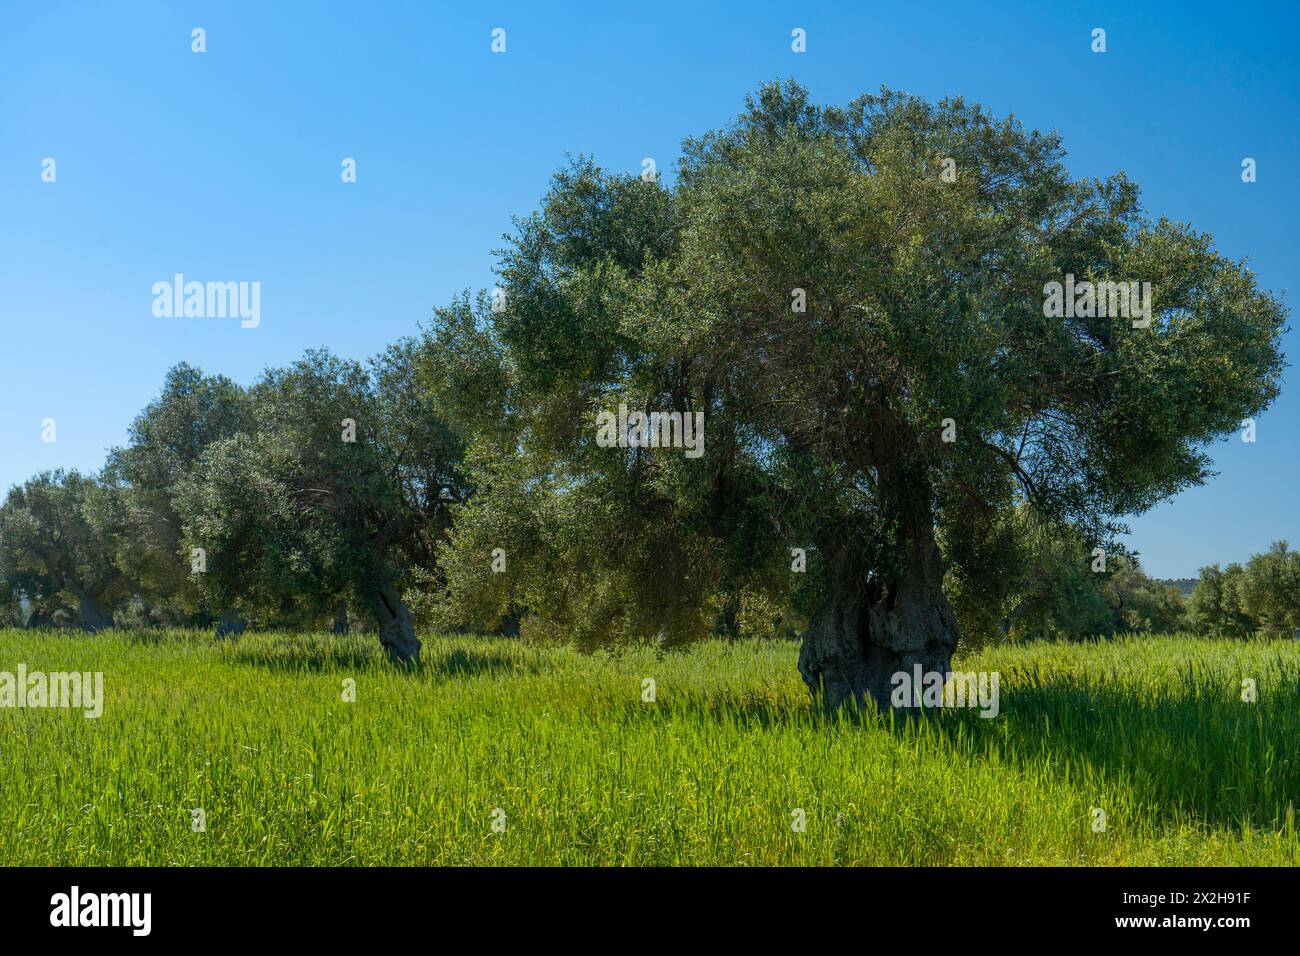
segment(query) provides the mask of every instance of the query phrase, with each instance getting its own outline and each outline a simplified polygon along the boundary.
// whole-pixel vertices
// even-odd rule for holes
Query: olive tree
[[[127,526],[126,506],[120,488],[74,470],[45,471],[10,490],[0,508],[0,568],[11,581],[19,583],[37,611],[57,593],[76,601],[83,630],[94,631],[112,626],[112,603],[130,590],[130,581],[117,562]]]
[[[168,370],[160,394],[143,409],[130,426],[128,445],[111,450],[104,474],[125,487],[129,525],[119,561],[130,573],[147,599],[168,606],[172,614],[183,619],[199,610],[200,596],[191,573],[196,557],[183,551],[183,530],[175,499],[182,480],[189,476],[205,450],[215,442],[247,431],[251,426],[251,405],[245,390],[223,375],[209,376],[185,362]]]
[[[1241,595],[1245,613],[1253,620],[1258,628],[1272,634],[1284,634],[1289,637],[1300,627],[1300,553],[1290,550],[1287,541],[1276,541],[1264,552],[1252,556],[1245,567],[1241,587]]]
[[[535,619],[571,620],[594,615],[653,637],[656,620],[675,627],[683,607],[725,606],[728,595],[784,593],[809,616],[798,665],[807,686],[829,706],[889,703],[896,672],[947,670],[960,633],[944,579],[992,575],[989,529],[1017,506],[1073,528],[1088,549],[1112,545],[1124,519],[1209,476],[1207,446],[1271,403],[1279,388],[1284,309],[1243,264],[1215,252],[1211,236],[1142,212],[1137,187],[1121,173],[1101,181],[1070,176],[1060,141],[955,98],[935,103],[886,90],[836,107],[816,107],[798,85],[763,87],[730,127],[687,141],[675,184],[609,174],[582,160],[557,176],[539,211],[520,221],[501,262],[501,306],[484,317],[511,385],[506,407],[519,438],[483,465],[482,494],[461,513],[444,559],[453,593],[512,589]],[[632,411],[704,416],[703,455],[649,443],[641,421],[610,442],[599,430],[620,403]],[[486,577],[483,549],[508,537],[519,558],[509,574]]]
[[[432,565],[432,548],[446,527],[448,508],[459,493],[460,440],[416,385],[414,341],[395,344],[368,366],[316,349],[286,368],[269,370],[251,389],[252,426],[247,430],[206,447],[195,470],[181,482],[177,498],[187,547],[203,551],[204,567],[194,578],[215,605],[238,607],[254,619],[294,612],[315,616],[336,610],[340,597],[371,613],[388,656],[396,662],[417,661],[420,647],[402,591],[414,566]]]

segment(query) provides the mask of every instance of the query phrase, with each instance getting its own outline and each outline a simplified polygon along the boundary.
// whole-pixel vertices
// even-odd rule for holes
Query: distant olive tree
[[[1190,600],[1190,615],[1193,626],[1202,631],[1229,636],[1246,636],[1259,631],[1290,636],[1300,627],[1300,554],[1291,550],[1286,541],[1278,541],[1263,553],[1252,556],[1246,564],[1232,563],[1221,569],[1217,564],[1202,568]]]
[[[125,499],[118,487],[75,471],[46,471],[11,489],[0,507],[0,566],[11,583],[19,583],[36,610],[49,605],[57,595],[65,595],[76,603],[82,628],[91,632],[112,626],[112,604],[133,588],[118,560],[120,549],[127,538],[128,517]]]
[[[1277,541],[1265,552],[1252,556],[1245,568],[1241,588],[1242,609],[1260,629],[1270,633],[1291,636],[1300,625],[1300,554],[1291,550],[1286,541]]]
[[[252,406],[245,390],[224,376],[208,376],[188,363],[180,363],[167,372],[160,394],[143,409],[130,426],[128,444],[110,451],[104,475],[123,486],[127,507],[128,523],[118,561],[137,583],[142,598],[163,608],[176,621],[202,620],[201,596],[192,574],[196,556],[183,548],[183,528],[176,501],[181,482],[191,475],[205,450],[215,442],[248,431],[252,423]]]
[[[205,566],[193,579],[213,606],[236,607],[255,620],[293,612],[308,615],[336,614],[342,597],[375,620],[387,655],[396,662],[417,661],[420,647],[402,592],[415,567],[433,565],[432,550],[449,521],[448,507],[459,497],[460,440],[415,382],[415,342],[395,344],[368,366],[316,349],[286,368],[269,370],[251,389],[252,426],[205,448],[195,469],[180,481],[176,495],[186,549],[202,551]]]

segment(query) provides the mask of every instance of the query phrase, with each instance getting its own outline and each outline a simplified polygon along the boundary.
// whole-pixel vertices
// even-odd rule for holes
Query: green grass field
[[[1300,644],[1145,638],[1090,645],[1021,645],[965,655],[957,666],[1001,674],[1001,717],[987,721],[973,711],[947,711],[924,720],[832,719],[815,712],[795,672],[796,644],[711,644],[660,656],[649,650],[592,656],[503,640],[426,638],[421,670],[399,674],[381,662],[374,637],[253,635],[217,646],[208,635],[135,633],[89,636],[0,631],[0,671],[104,671],[105,713],[96,721],[74,710],[0,710],[0,860],[7,864],[151,865],[480,864],[708,865],[1297,864],[1300,848],[1288,808],[1300,793]],[[1240,700],[1246,676],[1258,682],[1258,702]],[[656,702],[642,702],[642,680],[656,680]],[[342,700],[345,677],[356,679],[356,702]],[[1094,833],[1092,808],[1105,810],[1106,830]],[[204,809],[206,831],[191,828],[195,808]],[[798,808],[805,812],[805,832],[791,828]],[[497,808],[504,811],[504,833],[492,828]]]

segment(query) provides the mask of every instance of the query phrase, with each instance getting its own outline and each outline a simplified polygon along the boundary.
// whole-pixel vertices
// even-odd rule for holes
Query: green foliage
[[[1184,629],[1187,624],[1187,608],[1180,591],[1176,588],[1153,580],[1143,572],[1136,561],[1120,557],[1117,566],[1106,576],[1104,588],[1105,597],[1114,615],[1116,631],[1170,633]]]
[[[1084,537],[1066,525],[1041,522],[1028,507],[1021,507],[1003,520],[997,550],[985,543],[981,553],[997,556],[998,565],[978,575],[970,575],[970,562],[958,562],[949,585],[966,644],[973,647],[1000,640],[1048,639],[1075,640],[1127,632],[1171,633],[1187,628],[1187,607],[1178,589],[1149,578],[1135,557],[1119,551],[1107,554],[1103,563]]]
[[[201,599],[191,574],[191,555],[183,549],[181,520],[175,500],[182,482],[189,478],[204,452],[213,443],[248,431],[252,422],[252,405],[246,390],[223,376],[205,376],[201,370],[182,362],[168,371],[160,395],[146,406],[131,425],[129,445],[111,450],[104,474],[124,486],[129,508],[129,525],[117,561],[140,586],[142,615],[176,623],[199,623],[211,620],[211,612],[201,607]]]
[[[1245,566],[1235,562],[1222,569],[1216,564],[1202,569],[1191,599],[1190,623],[1201,632],[1240,637],[1260,631],[1291,636],[1300,625],[1300,555],[1291,551],[1285,540],[1273,544],[1267,552],[1253,556]]]
[[[0,627],[10,627],[21,626],[25,620],[23,605],[23,599],[24,595],[15,574],[12,578],[8,574],[0,578]]]
[[[519,221],[501,260],[504,308],[473,311],[463,298],[441,328],[462,344],[456,378],[505,420],[480,447],[475,499],[461,513],[440,559],[448,584],[443,620],[481,620],[526,607],[525,630],[583,639],[681,641],[708,634],[750,595],[810,618],[846,590],[891,589],[909,575],[927,578],[916,562],[937,527],[953,592],[998,606],[1027,590],[1020,629],[1048,634],[1067,619],[1077,635],[1125,627],[1176,627],[1177,602],[1147,581],[1116,581],[1100,599],[1083,562],[1024,564],[1010,584],[993,579],[1005,570],[1007,514],[1023,503],[1044,526],[1075,528],[1084,556],[1099,544],[1114,554],[1120,520],[1208,477],[1205,446],[1276,397],[1281,371],[1282,304],[1189,226],[1143,216],[1136,187],[1121,174],[1104,181],[1070,179],[1059,141],[954,98],[936,104],[890,91],[821,109],[793,84],[764,87],[730,128],[688,141],[675,186],[608,173],[583,159],[558,173],[536,213]],[[705,456],[597,446],[595,417],[623,402],[630,408],[706,415]],[[1095,281],[1147,281],[1156,289],[1151,327],[1134,329],[1130,317],[1073,318],[1044,316],[1044,284],[1069,274]],[[485,570],[494,547],[509,555],[510,582]],[[810,555],[806,576],[788,570],[792,546]],[[940,178],[944,158],[956,161],[956,182]],[[977,631],[1007,627],[986,611]],[[467,375],[476,354],[487,358],[483,376]],[[791,309],[796,289],[806,294],[806,311]],[[950,419],[956,441],[941,437]]]
[[[130,582],[119,565],[118,556],[127,541],[128,512],[120,489],[95,477],[72,471],[55,470],[41,473],[21,485],[11,488],[0,508],[0,568],[11,590],[28,599],[38,611],[49,613],[63,600],[79,604],[82,626],[91,629],[110,625],[112,604],[130,590]]]
[[[207,445],[195,469],[177,484],[176,500],[187,549],[200,548],[206,553],[206,570],[193,576],[211,607],[238,608],[252,620],[284,619],[308,621],[332,611],[340,597],[369,612],[380,594],[408,582],[411,568],[432,565],[432,548],[448,526],[450,505],[463,495],[459,477],[460,439],[438,414],[416,380],[417,343],[406,341],[393,346],[367,366],[315,350],[285,369],[271,369],[249,390],[253,417],[249,429]]]
[[[1267,552],[1252,557],[1246,566],[1241,591],[1243,609],[1257,624],[1260,630],[1270,633],[1291,636],[1300,625],[1300,554],[1290,551],[1286,541],[1275,542]]]
[[[519,219],[500,256],[500,297],[459,295],[416,336],[393,344],[366,365],[316,350],[246,388],[183,363],[173,368],[99,478],[48,472],[11,491],[0,513],[0,616],[52,622],[74,605],[89,622],[128,602],[133,624],[204,623],[234,610],[264,625],[312,626],[344,602],[382,619],[403,592],[426,625],[596,645],[792,634],[833,607],[888,607],[904,583],[925,583],[923,601],[940,604],[942,580],[971,645],[1008,637],[1080,637],[1185,627],[1180,598],[1149,578],[1114,545],[1123,518],[1208,477],[1206,445],[1273,401],[1279,388],[1284,309],[1243,264],[1221,257],[1207,234],[1142,212],[1137,188],[1122,173],[1103,181],[1071,179],[1060,142],[957,98],[933,102],[890,91],[820,108],[797,83],[761,88],[729,127],[689,140],[673,186],[609,172],[582,158],[557,172],[537,211]],[[1298,627],[1297,558],[1282,545],[1245,566],[1205,572],[1192,600],[1191,624],[1222,634]],[[1133,328],[1130,318],[1045,316],[1044,284],[1066,277],[1152,283],[1156,302],[1150,328]],[[704,450],[601,447],[595,420],[618,407],[705,417]],[[1096,546],[1114,557],[1104,576],[1089,567]]]

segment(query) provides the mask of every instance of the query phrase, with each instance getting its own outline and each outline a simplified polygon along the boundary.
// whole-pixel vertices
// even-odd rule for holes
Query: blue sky
[[[885,85],[934,98],[955,93],[1062,136],[1076,177],[1126,171],[1142,188],[1146,208],[1214,233],[1221,252],[1250,261],[1263,285],[1286,296],[1300,274],[1295,228],[1300,204],[1300,68],[1294,55],[1300,23],[1295,5],[1012,3],[737,4],[734,14],[702,4],[589,4],[552,13],[528,4],[172,2],[22,3],[0,0],[0,490],[50,466],[96,469],[175,362],[185,360],[244,382],[316,345],[359,358],[406,334],[460,289],[492,286],[493,254],[514,215],[530,212],[566,153],[586,153],[611,170],[640,171],[643,156],[671,171],[682,138],[725,124],[764,80],[797,77],[820,102],[839,102]],[[1192,576],[1202,564],[1244,559],[1278,537],[1300,544],[1300,390],[1290,369],[1282,397],[1260,420],[1254,445],[1235,438],[1212,448],[1220,477],[1132,520],[1132,544],[1157,576]],[[196,279],[261,282],[261,326],[242,330],[237,320],[155,318],[151,286],[179,272]],[[358,182],[340,183],[342,158],[356,158]],[[1258,182],[1241,183],[1242,158],[1257,160]],[[1094,27],[1107,30],[1107,53],[1089,50]],[[506,29],[506,54],[491,53],[491,30]],[[190,51],[194,27],[206,29],[207,53]],[[792,53],[790,33],[807,30],[807,53]],[[41,421],[56,419],[57,441],[41,442]],[[46,157],[57,161],[55,183],[40,181]],[[1285,340],[1293,362],[1299,332]]]

